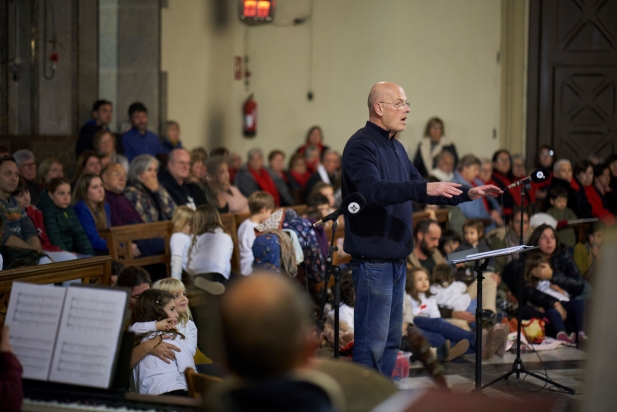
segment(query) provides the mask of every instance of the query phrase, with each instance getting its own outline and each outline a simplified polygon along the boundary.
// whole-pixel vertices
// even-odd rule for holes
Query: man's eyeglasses
[[[398,111],[403,110],[404,107],[410,108],[410,103],[408,102],[399,102],[395,103],[383,102],[378,102],[381,103],[390,104],[394,106]]]

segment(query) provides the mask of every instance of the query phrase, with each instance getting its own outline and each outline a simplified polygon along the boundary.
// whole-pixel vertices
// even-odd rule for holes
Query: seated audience
[[[432,169],[435,168],[438,155],[443,151],[447,151],[451,153],[454,159],[453,168],[457,166],[458,161],[458,157],[455,145],[445,135],[445,129],[443,121],[437,117],[433,117],[427,121],[424,133],[424,137],[418,146],[413,163],[422,177],[427,177]]]
[[[273,197],[276,206],[292,205],[294,202],[288,189],[283,180],[275,176],[273,172],[264,167],[264,161],[262,151],[257,148],[249,150],[247,165],[240,168],[236,175],[235,184],[244,196],[249,196],[253,193],[260,190],[267,192]]]
[[[116,152],[116,136],[108,130],[103,129],[96,133],[93,139],[93,148],[98,153],[101,163],[101,168],[105,168],[110,164],[117,163],[122,165],[125,170],[128,170],[129,166],[128,159],[123,155]]]
[[[235,177],[237,172],[243,165],[242,159],[240,155],[236,153],[226,154],[228,155],[222,155],[225,159],[227,163],[229,170],[230,178],[230,182],[235,182]],[[211,154],[211,156],[220,155],[222,154]],[[227,149],[222,148],[226,151]]]
[[[97,153],[93,150],[86,150],[79,155],[77,162],[75,175],[71,184],[71,188],[74,189],[77,179],[83,174],[92,174],[98,176],[100,176],[102,169],[101,161]]]
[[[107,241],[99,235],[98,230],[111,228],[109,205],[105,201],[105,191],[100,177],[92,174],[82,174],[77,181],[75,189],[72,198],[73,204],[73,208],[96,254],[103,255],[108,254],[108,250]]]
[[[306,213],[307,217],[313,219],[312,224],[319,220],[331,213],[331,204],[330,199],[319,191],[315,191],[309,195],[307,199],[307,208]]]
[[[462,243],[462,240],[460,236],[456,231],[449,229],[443,231],[439,239],[439,244],[438,249],[444,257],[456,251]]]
[[[574,247],[576,243],[576,234],[572,225],[567,225],[566,221],[578,219],[576,215],[568,206],[568,192],[563,186],[554,186],[549,193],[549,199],[551,206],[546,212],[546,213],[555,218],[558,223],[562,222],[566,224],[563,228],[557,229],[557,233],[559,242],[570,248]]]
[[[149,273],[141,267],[137,266],[126,266],[120,273],[117,279],[116,286],[131,289],[129,304],[129,309],[133,312],[136,302],[144,291],[151,289],[152,282]]]
[[[519,154],[512,155],[512,174],[515,182],[525,178],[527,175],[525,164],[525,160],[523,156]]]
[[[492,250],[496,250],[519,245],[520,243],[521,217],[520,208],[518,206],[513,209],[512,217],[506,227],[495,229],[487,235],[487,243]],[[519,254],[508,255],[495,258],[495,273],[503,273],[505,266],[513,260],[518,260]],[[528,239],[530,234],[529,229],[529,214],[526,208],[523,213],[523,244],[527,244]]]
[[[531,187],[530,193],[532,201],[544,201],[548,193],[548,187],[550,186],[554,168],[553,164],[555,156],[552,147],[548,145],[542,145],[537,152],[534,164],[534,169],[539,169],[544,168],[549,170],[550,178],[540,183],[530,183]]]
[[[591,207],[592,216],[597,217],[604,221],[607,225],[611,226],[615,224],[615,216],[609,211],[600,195],[597,191],[594,184],[594,165],[588,160],[580,160],[574,167],[573,173],[580,184]]]
[[[139,155],[147,154],[153,157],[164,152],[157,135],[147,129],[148,119],[148,112],[146,107],[140,102],[136,102],[131,104],[128,110],[129,119],[133,127],[122,135],[122,143],[124,150],[126,156],[130,162]]]
[[[154,339],[161,341],[165,340],[179,347],[180,351],[175,354],[175,359],[172,363],[164,361],[154,356],[145,356],[133,369],[131,384],[133,390],[139,394],[188,396],[188,390],[184,374],[185,369],[191,368],[196,371],[194,359],[185,336],[176,327],[179,318],[174,297],[171,293],[161,290],[150,289],[142,292],[140,296],[136,301],[131,316],[128,331],[136,333],[136,342],[140,343]],[[139,333],[143,328],[143,323],[155,323],[157,329],[153,332]]]
[[[430,171],[429,175],[435,178],[439,181],[446,182],[451,182],[455,174],[453,173],[454,169],[455,159],[453,154],[447,150],[443,150],[437,157],[435,162],[436,166]]]
[[[496,198],[484,197],[470,202],[462,203],[456,206],[461,210],[466,219],[481,219],[490,220],[494,223],[486,228],[488,232],[498,226],[503,227],[504,223],[500,213],[500,205]],[[463,188],[468,188],[480,186],[484,184],[478,177],[480,166],[480,161],[475,155],[465,155],[459,162],[453,177],[452,182],[461,184]]]
[[[607,158],[606,164],[609,166],[610,174],[610,184],[611,190],[615,193],[617,193],[617,154],[613,154]]]
[[[182,281],[182,272],[186,271],[190,247],[192,240],[192,226],[194,210],[187,206],[182,205],[176,208],[173,214],[172,221],[172,235],[170,239],[170,247],[171,261],[170,263],[171,277]]]
[[[36,230],[26,211],[11,194],[17,189],[19,181],[19,174],[16,162],[12,157],[2,157],[0,161],[0,216],[3,226],[1,241],[1,245],[13,248],[31,249],[41,253],[43,250]],[[49,258],[42,257],[38,260],[38,264],[49,263]],[[4,265],[9,265],[6,261]]]
[[[119,226],[144,223],[140,215],[133,206],[123,195],[123,193],[126,187],[127,175],[122,165],[117,163],[108,165],[103,171],[101,175],[104,191],[105,189],[105,201],[109,208],[109,215],[111,226]]]
[[[70,207],[71,201],[71,188],[69,182],[63,178],[53,178],[47,186],[48,195],[51,201],[46,204],[43,210],[45,229],[52,244],[66,251],[77,253],[79,257],[93,256],[95,252],[83,227],[73,208]]]
[[[594,167],[594,186],[598,194],[601,198],[605,206],[612,214],[617,215],[617,196],[610,186],[610,169],[607,163],[602,163]]]
[[[183,147],[180,138],[180,127],[178,122],[172,120],[166,121],[166,129],[163,140],[161,144],[163,152],[169,154],[175,149],[179,149]]]
[[[512,173],[512,159],[510,153],[505,149],[500,149],[494,153],[492,160],[493,162],[493,169],[492,180],[498,187],[504,191],[502,200],[503,206],[502,212],[507,221],[512,213],[513,206],[521,205],[520,188],[507,189],[507,187],[513,183],[515,179]]]
[[[176,205],[185,205],[194,209],[199,205],[207,203],[205,192],[198,187],[191,193],[187,184],[187,180],[189,177],[191,164],[189,152],[184,149],[175,149],[170,152],[167,168],[159,173],[159,181],[165,188],[174,201]],[[194,199],[193,195],[197,196]]]
[[[574,296],[570,291],[575,294],[578,288],[569,282],[563,282],[554,274],[545,254],[540,251],[532,253],[525,258],[525,275],[526,287],[531,288],[526,294],[529,301],[538,307],[543,308],[556,334],[556,339],[572,344],[586,340],[584,320],[585,302],[582,300],[572,299]],[[564,323],[565,319],[573,320],[576,332],[568,334]]]
[[[262,191],[256,191],[249,197],[248,201],[249,205],[250,217],[240,224],[238,228],[238,244],[240,255],[240,270],[242,275],[250,275],[254,269],[252,267],[254,258],[252,248],[254,242],[256,238],[255,229],[257,226],[267,220],[271,215],[275,208],[274,200],[269,193]]]
[[[323,153],[322,154],[317,146],[312,145],[307,147],[304,153],[304,157],[307,169],[311,174],[311,175],[316,172],[321,164]]]
[[[597,268],[598,261],[600,254],[600,248],[602,244],[606,225],[600,221],[590,225],[589,225],[586,231],[586,239],[576,244],[574,250],[573,259],[585,281],[591,283]]]
[[[289,169],[287,173],[288,181],[288,186],[291,191],[298,190],[305,191],[308,181],[312,175],[310,171],[308,171],[305,159],[302,154],[295,154],[290,160],[289,165]]]
[[[334,187],[330,184],[323,182],[319,182],[314,185],[313,189],[310,194],[319,193],[326,197],[328,201],[330,208],[329,213],[334,212],[334,203],[335,199],[334,194]]]
[[[309,359],[315,348],[315,342],[310,333],[309,306],[304,295],[289,281],[279,275],[261,274],[235,283],[221,299],[222,324],[226,362],[237,383],[224,393],[208,398],[206,402],[208,410],[253,411],[257,404],[267,404],[271,410],[298,410],[298,405],[302,405],[302,410],[326,412],[335,410],[326,391],[313,382],[320,382],[317,378],[309,379],[301,377],[319,374],[308,367]]]
[[[59,177],[64,177],[64,168],[62,163],[56,158],[45,158],[41,163],[38,168],[37,177],[37,183],[41,189],[41,195],[44,190],[45,186],[54,178]]]
[[[0,158],[10,156],[10,152],[7,147],[3,146],[0,146]]]
[[[289,181],[288,176],[285,170],[285,153],[280,150],[274,150],[269,153],[268,158],[268,169],[270,173],[277,182],[274,182],[277,186],[281,184],[281,180],[289,189]]]
[[[426,269],[428,273],[431,273],[437,264],[446,264],[447,261],[438,249],[439,241],[441,234],[441,229],[436,221],[427,219],[417,223],[415,231],[415,246],[412,254],[408,256],[407,263],[408,268],[417,268],[422,267]],[[483,309],[496,313],[496,292],[497,282],[491,277],[486,277],[483,282],[483,288],[482,303]],[[477,295],[477,280],[474,280],[468,287],[467,291],[474,300]],[[461,318],[465,320],[470,318],[464,314],[452,313],[452,318]]]
[[[37,167],[34,155],[31,150],[22,149],[15,152],[13,156],[14,161],[17,165],[19,171],[19,175],[27,182],[33,204],[36,203],[41,191],[36,183],[37,171]]]
[[[225,283],[229,280],[231,271],[231,260],[234,247],[232,239],[223,225],[218,212],[214,206],[210,205],[201,205],[195,212],[193,218],[193,237],[187,267],[196,275],[200,275],[208,281],[213,282]]]
[[[32,222],[38,234],[39,239],[43,252],[54,262],[59,262],[77,259],[76,254],[66,251],[64,251],[51,243],[45,230],[43,213],[31,204],[30,194],[28,190],[27,183],[22,179],[20,179],[17,189],[11,195],[18,201],[20,206],[25,209],[28,216]]]
[[[10,331],[8,326],[2,325],[0,333],[0,397],[3,401],[3,407],[5,411],[10,412],[18,411],[22,410],[23,392],[22,377],[23,369],[19,361],[13,352],[9,339]]]
[[[129,169],[129,183],[124,192],[124,196],[130,202],[141,217],[144,223],[171,220],[176,204],[165,188],[159,184],[157,175],[159,164],[157,160],[152,156],[148,155],[139,155],[131,163]]]
[[[464,241],[457,251],[469,250],[470,249],[477,249],[478,253],[490,252],[490,248],[485,240],[485,234],[484,225],[481,220],[473,219],[468,219],[463,226]],[[467,283],[475,278],[476,275],[473,270],[474,263],[470,262],[468,263],[455,265],[459,268],[458,275],[459,280],[463,280]],[[498,286],[501,281],[499,273],[496,273],[494,268],[495,264],[494,258],[492,258],[488,261],[484,275],[491,278]]]
[[[216,200],[216,205],[219,213],[230,213],[237,214],[249,212],[248,201],[236,186],[231,185],[230,176],[228,166],[223,157],[219,155],[216,155],[207,160],[206,167],[209,179],[209,189]]]
[[[478,177],[483,184],[491,184],[495,185],[495,183],[492,179],[493,170],[492,161],[487,158],[481,158],[480,161],[481,163],[479,171]]]
[[[195,184],[202,188],[206,186],[208,182],[207,175],[206,163],[207,159],[207,155],[203,149],[204,148],[195,148],[190,151],[190,171],[189,176],[187,180],[187,184]]]
[[[326,151],[323,155],[323,163],[319,165],[316,172],[311,177],[307,183],[306,188],[306,193],[311,193],[315,185],[319,182],[323,182],[336,187],[338,185],[341,162],[340,156],[337,152],[331,151]]]
[[[98,100],[93,105],[91,113],[92,119],[85,123],[80,130],[79,136],[76,145],[76,158],[85,150],[93,150],[95,147],[93,143],[94,136],[101,130],[108,130],[113,117],[113,107],[111,102],[106,100]]]
[[[573,175],[570,161],[566,159],[559,159],[554,164],[554,173],[548,188],[549,193],[552,188],[556,186],[560,186],[566,189],[568,193],[568,206],[576,214],[578,218],[592,218],[591,207],[588,201],[584,190]],[[544,202],[544,210],[547,210],[550,206],[550,199],[546,198]]]
[[[307,132],[305,140],[305,144],[298,148],[296,152],[300,154],[304,154],[309,147],[313,148],[317,150],[317,158],[320,159],[324,152],[328,150],[328,147],[323,145],[323,130],[318,126],[312,126]],[[307,167],[313,168],[312,171],[316,171],[317,163],[310,163],[310,166],[307,162]]]

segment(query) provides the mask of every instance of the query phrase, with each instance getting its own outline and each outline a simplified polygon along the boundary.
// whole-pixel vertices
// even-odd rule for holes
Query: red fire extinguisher
[[[244,122],[243,133],[245,137],[253,137],[256,135],[257,125],[257,104],[253,98],[253,94],[251,94],[245,102],[243,111],[244,115]]]

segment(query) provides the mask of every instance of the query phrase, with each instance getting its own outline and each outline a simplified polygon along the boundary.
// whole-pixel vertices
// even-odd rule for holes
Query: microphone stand
[[[324,313],[327,296],[327,291],[330,278],[332,275],[334,278],[334,297],[333,301],[334,311],[334,358],[339,359],[339,332],[340,328],[339,321],[340,295],[340,286],[341,270],[339,266],[333,264],[333,253],[339,250],[335,243],[335,235],[338,225],[338,218],[334,220],[333,219],[331,240],[326,264],[324,279],[324,286],[322,296],[320,315],[320,319],[318,323],[318,331],[320,335],[323,330]]]
[[[524,275],[524,254],[520,254],[518,261],[518,275],[516,281],[517,288],[516,292],[518,304],[517,315],[517,324],[516,357],[510,371],[488,383],[482,386],[481,389],[484,389],[502,380],[507,380],[511,375],[516,374],[516,379],[520,379],[520,374],[526,374],[564,390],[571,394],[575,394],[575,390],[555,382],[545,376],[526,370],[521,359],[521,330],[522,318],[521,309],[523,301],[523,289],[524,285],[523,281]],[[520,220],[519,245],[523,245],[523,228],[524,212],[527,184],[521,185],[521,203]]]

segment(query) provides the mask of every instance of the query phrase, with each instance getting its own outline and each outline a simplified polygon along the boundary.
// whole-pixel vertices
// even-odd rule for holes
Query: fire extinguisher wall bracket
[[[252,93],[247,99],[244,104],[243,111],[243,136],[250,138],[256,136],[257,128],[257,104],[253,97]]]

